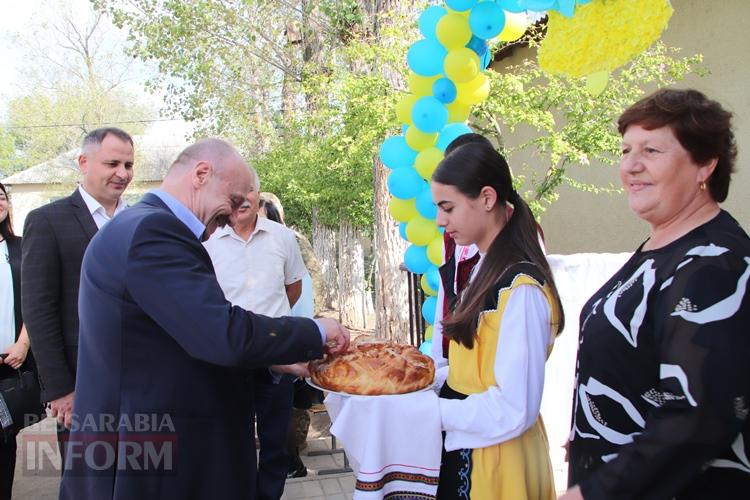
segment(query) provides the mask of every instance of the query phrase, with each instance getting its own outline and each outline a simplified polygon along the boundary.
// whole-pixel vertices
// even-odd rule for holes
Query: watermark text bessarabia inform
[[[174,474],[176,469],[177,435],[171,414],[137,413],[119,415],[105,414],[74,416],[68,441],[65,468],[67,474],[82,470],[102,471],[115,468],[118,474]],[[22,435],[19,444],[24,475],[45,476],[59,476],[63,465],[60,461],[56,426],[54,420],[46,419],[40,425]]]

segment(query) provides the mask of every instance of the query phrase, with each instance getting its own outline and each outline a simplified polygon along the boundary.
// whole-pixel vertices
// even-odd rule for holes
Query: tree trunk
[[[312,238],[313,250],[319,261],[323,284],[322,295],[322,304],[325,309],[334,309],[338,307],[338,284],[339,282],[337,264],[337,242],[336,231],[328,226],[321,225],[317,216],[318,209],[314,209],[312,219]]]
[[[341,220],[339,227],[339,235],[340,239],[338,265],[339,271],[339,307],[341,323],[348,327],[360,329],[364,329],[366,324],[366,308],[367,300],[365,288],[364,256],[361,230],[353,226],[347,220]]]
[[[400,271],[399,266],[403,260],[403,255],[407,245],[400,237],[397,222],[392,219],[387,210],[387,205],[390,198],[386,183],[388,172],[376,154],[373,160],[374,198],[374,249],[376,260],[375,285],[375,334],[379,337],[402,343],[409,343],[409,318],[407,273]],[[361,0],[360,4],[367,16],[367,30],[373,36],[377,36],[386,13],[401,9],[413,9],[409,2],[400,2],[396,0]],[[387,64],[374,69],[383,73],[393,86],[403,88],[404,84],[399,75],[389,70]]]
[[[375,229],[375,254],[376,258],[375,287],[375,332],[378,337],[401,343],[409,343],[409,321],[407,273],[399,269],[407,243],[399,236],[398,223],[392,219],[387,210],[387,204],[389,197],[386,181],[388,173],[380,161],[376,158],[374,167]]]

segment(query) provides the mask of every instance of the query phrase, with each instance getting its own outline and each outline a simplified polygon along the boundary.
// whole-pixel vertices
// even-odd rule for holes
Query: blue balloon
[[[408,239],[406,233],[406,228],[407,224],[406,222],[403,222],[399,223],[399,233],[402,239],[408,241]]]
[[[472,133],[473,131],[469,126],[463,123],[454,123],[446,126],[442,131],[438,139],[436,147],[443,151],[446,149],[451,142],[460,136],[468,133]]]
[[[408,167],[413,165],[417,155],[417,152],[411,149],[408,145],[404,136],[394,136],[385,140],[381,146],[380,151],[380,157],[383,163],[388,167],[394,169],[401,167]]]
[[[501,33],[505,25],[505,14],[502,8],[493,2],[482,2],[472,9],[469,19],[469,23],[472,33],[479,38],[487,40],[495,37]]]
[[[466,47],[472,50],[481,58],[487,53],[489,47],[486,41],[472,34],[472,37],[468,43],[467,43]]]
[[[518,5],[522,7],[527,10],[538,11],[544,11],[555,8],[558,0],[517,0]]]
[[[435,81],[432,88],[434,97],[443,103],[448,104],[454,101],[457,95],[457,89],[455,84],[448,78],[442,78]]]
[[[418,24],[420,32],[427,38],[437,40],[436,29],[438,23],[443,16],[447,14],[447,10],[442,7],[436,6],[430,6],[423,11],[419,18]]]
[[[474,7],[480,0],[445,0],[446,5],[452,9],[458,12],[462,12],[470,9]]]
[[[483,69],[485,69],[489,67],[492,62],[493,58],[492,55],[491,50],[487,50],[481,58],[481,65]]]
[[[407,249],[404,255],[404,263],[409,271],[415,274],[422,274],[428,270],[432,265],[427,256],[426,250],[427,246],[422,246],[410,245]]]
[[[573,17],[575,10],[576,4],[576,0],[558,0],[557,4],[557,9],[560,13],[569,18]]]
[[[496,0],[499,6],[504,10],[513,13],[517,13],[524,12],[526,9],[519,5],[520,0]]]
[[[449,114],[445,106],[436,98],[432,96],[426,96],[417,100],[413,107],[411,116],[414,124],[418,129],[426,133],[433,133],[438,132],[443,129],[448,120]]]
[[[437,303],[437,297],[433,296],[427,298],[424,302],[422,306],[422,315],[426,322],[430,324],[434,324],[435,315]]]
[[[427,356],[431,356],[432,346],[432,341],[424,341],[419,347],[419,351],[423,354]]]
[[[394,197],[402,199],[408,199],[413,198],[424,189],[425,182],[419,174],[412,167],[405,167],[392,170],[387,179],[387,186],[390,192]]]
[[[436,40],[428,39],[423,39],[414,43],[409,49],[407,55],[407,61],[410,68],[417,74],[423,76],[434,76],[440,74],[443,70],[444,60],[448,52],[443,45]]]
[[[437,215],[437,206],[433,203],[432,198],[431,190],[428,188],[420,192],[416,197],[416,207],[419,214],[428,219],[435,219]]]
[[[433,265],[427,270],[426,275],[426,279],[428,284],[431,289],[437,291],[440,285],[440,279],[439,268]]]

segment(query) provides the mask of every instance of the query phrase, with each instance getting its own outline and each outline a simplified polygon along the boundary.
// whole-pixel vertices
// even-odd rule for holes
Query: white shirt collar
[[[105,208],[92,196],[85,190],[82,184],[77,188],[78,189],[90,213],[93,215],[98,212],[106,218],[111,219],[107,214]],[[114,212],[113,217],[123,210],[126,206],[122,198],[119,198]]]
[[[259,215],[258,214],[255,227],[248,240],[248,243],[258,232],[262,231],[269,232],[269,225],[274,223],[268,219]],[[231,226],[227,225],[223,227],[217,228],[215,232],[217,238],[221,238],[229,236],[244,241],[234,230]]]

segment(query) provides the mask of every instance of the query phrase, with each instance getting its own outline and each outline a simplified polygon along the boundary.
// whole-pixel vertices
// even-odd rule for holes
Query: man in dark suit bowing
[[[102,128],[90,132],[84,139],[78,160],[83,182],[71,195],[34,210],[27,216],[23,234],[22,283],[22,299],[23,315],[37,364],[42,390],[42,399],[50,405],[52,415],[58,418],[60,449],[64,459],[64,441],[68,438],[64,424],[70,425],[72,416],[79,328],[78,295],[81,264],[86,247],[99,228],[124,209],[125,205],[121,197],[133,177],[134,150],[132,137],[118,128]]]
[[[64,470],[60,498],[66,500],[139,499],[252,499],[255,485],[255,447],[250,419],[252,403],[247,386],[246,370],[274,364],[290,364],[322,357],[327,342],[336,353],[348,347],[349,333],[334,320],[281,317],[276,319],[258,315],[229,304],[216,280],[211,260],[200,241],[219,227],[232,222],[253,182],[249,168],[232,146],[215,138],[196,142],[178,156],[159,189],[153,191],[102,229],[91,242],[84,257],[79,302],[81,324],[75,404],[76,417],[71,432],[69,469]]]

